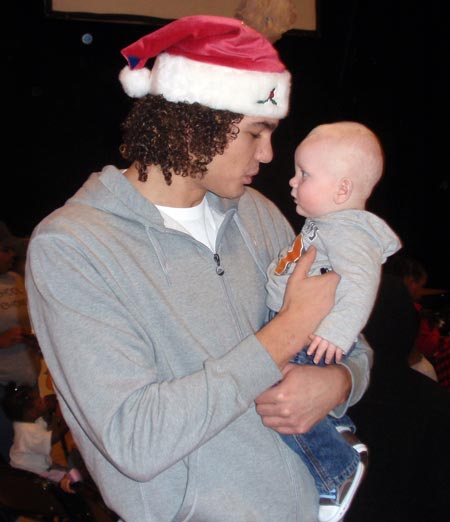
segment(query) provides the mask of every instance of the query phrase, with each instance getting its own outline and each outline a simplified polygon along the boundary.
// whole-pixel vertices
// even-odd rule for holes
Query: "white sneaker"
[[[368,447],[360,441],[351,431],[345,430],[340,433],[352,446],[360,455],[361,459],[354,473],[347,479],[346,479],[337,492],[335,499],[320,498],[318,517],[318,522],[343,522],[343,518],[349,508],[357,490],[366,472],[368,461]]]

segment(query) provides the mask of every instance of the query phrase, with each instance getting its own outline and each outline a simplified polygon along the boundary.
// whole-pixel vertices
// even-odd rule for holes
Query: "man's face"
[[[277,119],[245,116],[239,124],[239,133],[236,139],[230,141],[227,147],[222,155],[216,155],[208,167],[208,171],[204,178],[195,180],[196,184],[203,189],[225,198],[236,198],[243,194],[245,185],[250,185],[253,179],[258,173],[260,163],[269,163],[273,157],[273,152],[271,142],[271,137],[279,122]]]

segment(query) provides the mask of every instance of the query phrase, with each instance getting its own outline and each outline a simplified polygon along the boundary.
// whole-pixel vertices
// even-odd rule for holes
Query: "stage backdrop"
[[[64,13],[68,15],[78,13],[84,13],[98,15],[113,15],[142,16],[166,19],[173,19],[188,15],[205,14],[233,17],[240,0],[188,0],[180,2],[180,0],[156,0],[152,1],[146,0],[53,0],[49,2],[51,10],[55,13]],[[316,0],[293,0],[297,13],[297,17],[294,30],[313,31],[317,30]]]

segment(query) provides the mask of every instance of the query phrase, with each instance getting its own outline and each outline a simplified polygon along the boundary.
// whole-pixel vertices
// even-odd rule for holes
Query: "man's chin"
[[[234,190],[228,190],[221,192],[212,192],[217,196],[226,199],[231,199],[229,200],[235,199],[240,197],[244,194],[246,187],[246,186],[242,185],[239,189],[237,188]]]

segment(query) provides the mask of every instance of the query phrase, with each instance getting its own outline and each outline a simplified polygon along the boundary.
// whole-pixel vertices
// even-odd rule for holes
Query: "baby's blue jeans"
[[[324,497],[334,497],[336,490],[347,478],[353,474],[360,460],[358,452],[349,444],[345,440],[337,430],[336,426],[342,426],[355,433],[355,426],[349,417],[345,415],[338,419],[329,415],[323,420],[316,424],[311,430],[304,434],[280,435],[286,444],[299,455],[307,466],[315,481],[319,494]],[[296,355],[292,362],[298,364],[314,364],[311,356],[307,355],[306,348]]]

